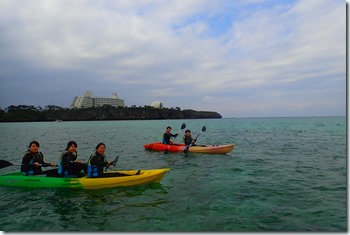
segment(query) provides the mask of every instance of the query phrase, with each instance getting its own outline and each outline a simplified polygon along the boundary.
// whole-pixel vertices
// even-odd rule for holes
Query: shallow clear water
[[[116,169],[146,169],[167,167],[171,168],[160,183],[140,186],[97,190],[35,189],[1,187],[0,194],[0,231],[49,231],[53,232],[70,231],[173,231],[182,232],[225,231],[229,232],[280,231],[347,231],[347,201],[346,132],[346,117],[315,117],[313,118],[262,118],[183,120],[131,121],[52,122],[34,123],[0,123],[1,138],[0,143],[1,150],[0,159],[20,164],[22,155],[30,141],[35,139],[40,142],[46,161],[57,163],[60,155],[69,140],[77,140],[79,159],[86,161],[98,142],[104,142],[107,146],[107,158],[112,160],[115,156],[120,155]],[[144,144],[161,140],[162,134],[166,127],[171,124],[174,133],[179,130],[184,121],[195,137],[205,124],[207,130],[198,137],[197,144],[224,144],[233,143],[237,145],[233,151],[227,154],[219,155],[152,152],[144,149]],[[18,170],[18,165],[0,169],[2,174]]]

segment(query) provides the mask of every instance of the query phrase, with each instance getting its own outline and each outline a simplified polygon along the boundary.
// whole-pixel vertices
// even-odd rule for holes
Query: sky
[[[173,0],[120,0],[116,1],[104,0],[0,0],[0,108],[5,109],[11,105],[32,105],[37,106],[56,105],[69,108],[74,96],[81,96],[87,91],[92,91],[95,96],[110,97],[116,92],[128,107],[149,105],[154,101],[161,101],[164,107],[219,112],[224,118],[237,117],[346,116],[346,2],[342,0],[190,0],[183,1]]]

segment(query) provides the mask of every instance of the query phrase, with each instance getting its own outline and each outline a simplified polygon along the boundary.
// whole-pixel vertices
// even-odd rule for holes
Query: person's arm
[[[45,162],[41,164],[42,167],[46,167],[51,166],[54,164],[52,163],[45,163]]]
[[[42,165],[40,166],[46,167],[54,165],[53,163],[46,163],[43,155],[41,152],[39,152],[37,153],[41,156],[42,162],[40,162],[38,163]]]
[[[178,136],[177,132],[176,134],[170,134],[172,138],[173,137],[177,137]]]
[[[196,144],[194,143],[198,140],[197,139],[193,139],[191,136],[191,142],[194,146]]]
[[[99,167],[104,167],[108,166],[110,162],[106,161],[99,161],[98,164]]]
[[[103,167],[109,164],[108,163],[108,162],[101,161],[98,159],[100,159],[97,155],[96,153],[94,156],[93,155],[90,161],[90,165],[99,167]]]

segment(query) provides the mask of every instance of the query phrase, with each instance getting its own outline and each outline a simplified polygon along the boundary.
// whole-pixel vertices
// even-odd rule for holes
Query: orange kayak
[[[189,147],[188,152],[200,153],[215,154],[224,154],[232,151],[235,146],[235,144],[229,144],[225,145],[198,145]],[[160,142],[156,142],[152,143],[144,144],[144,148],[149,150],[158,151],[178,152],[182,152],[186,149],[186,145],[185,144],[175,143],[168,145],[170,144],[163,144]]]

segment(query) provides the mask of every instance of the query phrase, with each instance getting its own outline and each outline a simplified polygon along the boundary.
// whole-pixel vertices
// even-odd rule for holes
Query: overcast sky
[[[81,96],[87,91],[92,91],[95,96],[110,97],[115,91],[128,107],[149,105],[157,99],[166,107],[172,107],[219,112],[224,117],[266,117],[346,115],[346,2],[342,0],[190,0],[183,1],[147,0],[94,0],[0,0],[0,107],[4,109],[11,105],[21,104],[38,106],[55,105],[69,108],[74,96]]]

